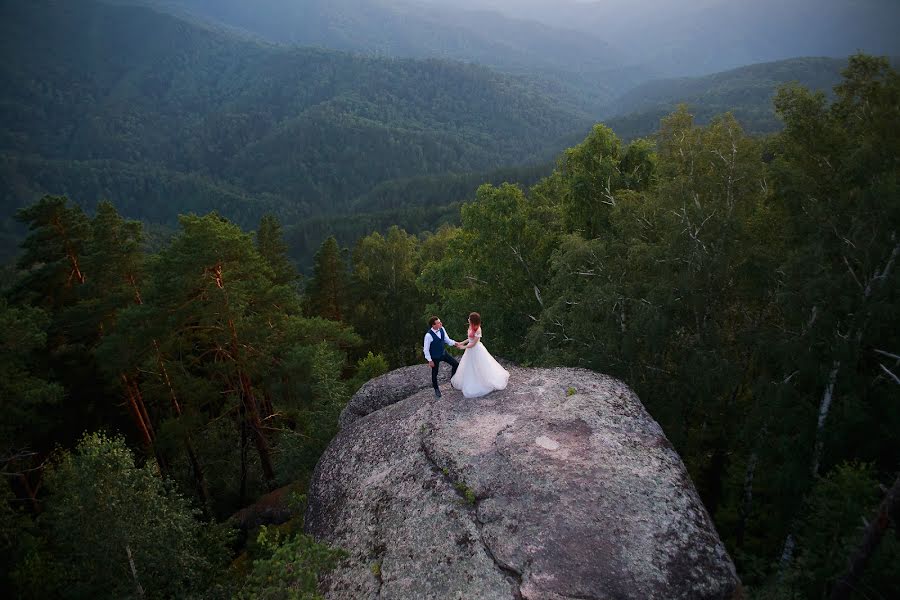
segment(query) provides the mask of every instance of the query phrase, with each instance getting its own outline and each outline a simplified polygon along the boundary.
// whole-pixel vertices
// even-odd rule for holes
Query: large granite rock
[[[427,598],[560,600],[565,599],[727,599],[740,597],[740,586],[732,564],[680,459],[629,387],[609,377],[578,369],[527,369],[512,367],[508,389],[469,401],[445,384],[442,399],[435,399],[429,386],[409,394],[405,390],[419,385],[419,368],[413,366],[372,381],[369,390],[382,389],[378,410],[348,421],[318,463],[310,489],[305,528],[317,538],[347,551],[350,557],[322,582],[326,598],[345,599],[384,598],[417,600]],[[401,381],[407,372],[415,381]]]

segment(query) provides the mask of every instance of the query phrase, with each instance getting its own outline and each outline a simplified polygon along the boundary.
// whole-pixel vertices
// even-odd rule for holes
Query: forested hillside
[[[323,50],[282,48],[242,40],[139,7],[108,5],[87,0],[76,2],[41,0],[0,6],[0,90],[4,114],[0,139],[2,197],[0,206],[9,236],[11,212],[45,192],[65,193],[83,206],[92,207],[100,198],[116,198],[127,217],[172,223],[179,212],[217,210],[247,227],[268,211],[287,221],[345,209],[381,182],[408,177],[479,171],[535,160],[547,161],[558,149],[557,139],[588,127],[584,117],[555,107],[553,100],[518,82],[478,66],[450,62],[375,59]]]
[[[0,298],[0,384],[5,502],[0,503],[0,585],[11,597],[258,597],[262,593],[314,592],[317,578],[342,555],[297,533],[297,519],[279,529],[244,526],[237,541],[227,516],[270,489],[294,483],[280,494],[302,515],[302,493],[315,462],[336,430],[338,413],[356,386],[391,367],[422,362],[420,340],[428,314],[440,314],[454,336],[470,310],[482,312],[484,341],[493,353],[525,364],[582,366],[618,377],[632,386],[683,460],[739,571],[746,597],[764,599],[896,597],[900,593],[898,524],[900,433],[900,187],[900,76],[883,58],[852,56],[832,101],[801,87],[784,88],[774,99],[785,130],[766,139],[748,135],[730,115],[700,127],[684,109],[666,117],[654,138],[625,144],[603,124],[561,155],[554,171],[530,187],[486,184],[459,211],[460,224],[415,236],[397,227],[365,236],[348,249],[329,237],[317,250],[312,277],[300,288],[278,219],[263,217],[252,235],[218,214],[182,216],[175,236],[148,254],[142,224],[123,219],[109,202],[88,213],[64,197],[47,196],[16,214],[29,233],[20,259]]]
[[[796,83],[810,89],[831,94],[832,88],[841,80],[840,72],[846,65],[846,59],[818,58],[799,58],[769,63],[757,64],[702,77],[656,80],[638,85],[604,107],[605,121],[622,139],[629,140],[649,135],[657,130],[661,118],[670,113],[681,103],[686,104],[698,123],[708,124],[712,118],[730,111],[749,133],[760,134],[771,133],[781,129],[782,124],[774,109],[773,100],[780,86]]]

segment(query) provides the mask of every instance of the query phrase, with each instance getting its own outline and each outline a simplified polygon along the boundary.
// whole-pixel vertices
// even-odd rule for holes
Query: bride
[[[451,385],[455,388],[461,390],[466,398],[473,398],[483,396],[494,390],[505,389],[509,378],[509,373],[495,360],[482,343],[481,318],[478,312],[472,312],[469,316],[468,338],[466,342],[458,342],[455,346],[466,349],[455,374],[451,379]]]

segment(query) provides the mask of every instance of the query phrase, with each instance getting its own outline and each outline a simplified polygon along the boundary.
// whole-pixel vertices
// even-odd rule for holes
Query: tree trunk
[[[185,435],[185,445],[192,471],[194,475],[198,495],[204,507],[204,511],[206,511],[210,501],[210,498],[207,485],[200,461],[194,449],[189,435]]]
[[[242,407],[240,411],[240,425],[241,431],[240,454],[240,478],[239,505],[242,506],[246,505],[247,496],[246,493],[247,469],[247,454],[248,442],[246,418],[246,412]]]
[[[250,426],[256,448],[259,455],[264,476],[269,487],[274,488],[275,477],[271,454],[267,441],[263,433],[256,401],[248,378],[244,372],[238,372],[241,386],[241,399],[246,412],[246,419]]]
[[[271,398],[270,392],[267,389],[263,391],[263,398],[261,402],[261,416],[264,421],[268,419],[274,415],[274,407]]]
[[[60,221],[58,216],[54,216],[52,223],[58,234],[65,239],[64,245],[65,251],[71,267],[70,275],[67,279],[67,286],[70,286],[73,279],[77,280],[79,284],[85,284],[85,278],[84,273],[80,270],[78,256],[73,247],[64,225]]]
[[[127,543],[125,547],[128,560],[132,575],[136,588],[137,598],[144,598],[145,594],[141,584],[138,578],[136,568],[130,547]]]
[[[194,476],[198,494],[204,507],[208,507],[210,500],[208,488],[203,469],[198,456],[194,450],[190,435],[186,433],[184,439],[185,446],[191,467]],[[153,343],[157,353],[157,357],[158,365],[162,374],[171,398],[173,407],[177,418],[181,418],[182,412],[178,398],[170,378],[157,340],[153,339]]]
[[[38,490],[31,486],[29,479],[25,473],[18,473],[18,477],[32,507],[33,514],[38,515],[41,511],[41,507],[36,497]]]
[[[264,476],[270,489],[274,489],[275,477],[271,454],[267,441],[263,433],[258,406],[252,388],[249,378],[240,366],[239,353],[240,346],[238,342],[236,330],[233,319],[229,318],[228,323],[231,335],[232,355],[237,367],[240,386],[240,398],[245,411],[246,419],[250,426],[257,451],[259,455]]]
[[[752,505],[752,493],[753,485],[758,458],[758,454],[755,449],[749,458],[745,474],[741,506],[739,513],[739,520],[736,529],[736,540],[738,549],[743,546],[744,533],[746,528],[746,523],[751,511]]]
[[[892,520],[895,528],[899,525],[896,518],[900,515],[900,476],[898,476],[879,507],[876,516],[867,527],[860,545],[850,560],[847,571],[839,578],[830,596],[831,600],[840,600],[849,599],[864,571],[867,563],[876,550]]]
[[[828,382],[823,392],[823,396],[820,405],[816,434],[813,460],[812,473],[814,477],[818,475],[824,446],[824,435],[825,425],[833,398],[833,393],[841,363],[838,361],[834,361],[832,371],[830,372]]]
[[[253,393],[250,379],[242,368],[240,356],[240,346],[234,321],[230,314],[230,307],[223,277],[221,264],[207,270],[212,274],[217,287],[223,291],[228,324],[231,340],[232,359],[235,364],[240,385],[240,396],[259,456],[264,476],[269,489],[274,489],[275,481],[275,475],[270,450],[262,429],[258,404]]]
[[[149,424],[145,419],[145,411],[142,411],[135,396],[130,380],[127,375],[123,373],[121,377],[126,392],[128,404],[131,409],[133,419],[142,437],[148,452],[152,452],[153,446],[153,436],[151,432]]]

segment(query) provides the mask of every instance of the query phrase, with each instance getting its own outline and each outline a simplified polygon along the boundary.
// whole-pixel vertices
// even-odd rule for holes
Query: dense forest
[[[329,237],[318,247],[311,276],[302,284],[288,256],[286,230],[274,216],[262,216],[251,233],[216,213],[182,216],[173,238],[148,246],[143,226],[120,216],[113,202],[101,202],[91,214],[66,197],[49,195],[15,214],[29,233],[0,303],[0,398],[3,402],[2,459],[7,501],[0,505],[3,587],[16,597],[258,597],[259,591],[314,593],[316,576],[341,556],[300,534],[295,520],[280,528],[236,529],[228,517],[266,492],[289,484],[297,507],[316,460],[336,430],[339,410],[359,384],[390,368],[420,362],[418,343],[428,314],[441,314],[451,329],[472,309],[481,312],[491,352],[523,364],[582,366],[619,377],[633,387],[683,459],[751,598],[887,598],[900,596],[898,517],[900,436],[900,178],[900,76],[885,59],[855,55],[831,98],[799,86],[782,87],[773,103],[785,129],[767,137],[750,136],[730,113],[699,126],[684,106],[665,118],[654,137],[625,144],[603,124],[561,155],[549,175],[522,173],[526,185],[487,183],[438,228],[417,235],[396,227],[362,236],[350,248]],[[380,210],[391,210],[388,190],[370,200]]]

